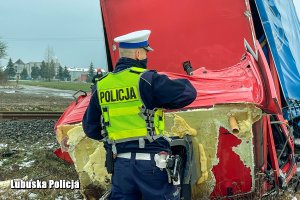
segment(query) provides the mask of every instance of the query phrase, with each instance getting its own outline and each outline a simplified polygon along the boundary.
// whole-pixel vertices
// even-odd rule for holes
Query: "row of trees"
[[[59,65],[58,71],[56,77],[57,79],[62,80],[66,80],[70,81],[71,80],[71,76],[66,66],[63,68],[60,66]]]
[[[55,64],[53,60],[52,60],[48,63],[44,61],[42,61],[40,68],[38,66],[34,65],[31,70],[31,74],[30,74],[32,79],[38,79],[39,77],[45,80],[51,81],[50,80],[54,77],[60,80],[70,80],[71,77],[67,67],[63,68],[60,65],[57,72],[57,74],[55,74]],[[0,78],[2,77],[1,81],[2,80],[6,79],[4,78],[12,79],[16,74],[16,70],[13,65],[12,59],[10,58],[6,68],[5,71],[0,74]],[[28,72],[25,66],[20,74],[20,79],[25,80],[29,77]]]
[[[55,73],[55,64],[53,60],[51,60],[50,64],[49,64],[44,61],[43,60],[40,68],[35,65],[32,67],[31,72],[31,76],[34,80],[39,78],[40,77],[43,79],[50,81],[55,75],[55,78],[63,81],[64,80],[70,80],[71,77],[69,72],[66,66],[63,69],[60,65],[58,68],[58,70],[56,74]],[[24,71],[24,75],[23,78],[26,75],[27,71],[25,67],[20,75],[22,80],[22,74]]]
[[[42,61],[41,66],[39,67],[35,65],[31,68],[31,78],[36,79],[41,78],[49,81],[55,77],[56,78],[60,80],[70,80],[71,78],[70,74],[67,68],[68,67],[62,68],[60,65],[58,68],[57,74],[55,74],[55,63],[53,59],[54,55],[54,50],[50,47],[49,46],[46,50],[45,57],[45,61]],[[0,67],[0,81],[2,82],[15,77],[16,75],[16,70],[13,63],[11,58],[10,58],[5,70],[3,71]],[[6,53],[7,46],[4,42],[0,41],[0,59],[4,58],[7,54]],[[29,76],[27,69],[24,67],[21,73],[19,78],[24,80],[28,78]]]
[[[31,73],[30,75],[32,79],[38,79],[40,78],[49,81],[55,77],[56,79],[63,80],[70,80],[71,76],[67,68],[67,67],[62,68],[64,67],[59,66],[56,75],[55,72],[55,63],[53,59],[54,57],[54,52],[52,48],[48,47],[46,50],[45,56],[45,60],[43,61],[42,62],[40,67],[39,67],[35,65],[31,68]],[[5,70],[3,71],[0,67],[0,82],[6,81],[8,79],[13,79],[16,75],[16,70],[13,63],[11,58],[10,58]],[[93,78],[96,74],[94,70],[94,67],[92,61],[89,68],[89,70],[87,80],[87,82],[92,82]],[[0,59],[4,58],[7,54],[6,53],[7,46],[4,42],[0,41]],[[24,67],[21,73],[20,74],[20,79],[24,80],[28,79],[29,75],[29,73],[25,67]]]

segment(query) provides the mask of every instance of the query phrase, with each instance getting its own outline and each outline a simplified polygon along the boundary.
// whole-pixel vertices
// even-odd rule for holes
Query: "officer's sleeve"
[[[197,94],[196,90],[189,80],[185,79],[176,79],[172,80],[170,79],[165,75],[160,74],[158,73],[154,73],[152,77],[152,93],[154,97],[153,99],[158,108],[159,107],[160,107],[168,109],[176,109],[184,107],[192,103],[196,98]]]
[[[103,138],[100,133],[101,133],[100,116],[101,118],[101,110],[96,90],[94,90],[89,104],[87,108],[82,121],[83,129],[85,133],[89,138],[97,140],[101,140]]]

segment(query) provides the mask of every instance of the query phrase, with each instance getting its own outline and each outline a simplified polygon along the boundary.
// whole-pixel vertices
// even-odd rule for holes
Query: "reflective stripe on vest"
[[[143,104],[139,92],[139,82],[141,74],[147,70],[135,67],[130,68],[116,73],[109,73],[97,83],[97,87],[98,97],[102,112],[101,124],[103,129],[102,133],[103,137],[106,133],[108,137],[108,141],[112,141],[113,143],[117,143],[134,140],[148,139],[150,142],[163,135],[164,127],[164,114],[162,110],[163,109],[147,110]]]

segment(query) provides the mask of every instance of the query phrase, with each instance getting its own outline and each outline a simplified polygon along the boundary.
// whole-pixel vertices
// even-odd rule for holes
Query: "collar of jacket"
[[[134,66],[136,67],[145,68],[143,67],[142,67],[138,61],[130,58],[123,57],[119,59],[117,63],[114,71],[112,72],[118,72]]]

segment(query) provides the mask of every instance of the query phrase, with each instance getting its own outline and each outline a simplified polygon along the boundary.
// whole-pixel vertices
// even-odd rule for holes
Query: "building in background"
[[[17,61],[13,63],[16,73],[16,75],[13,79],[17,79],[18,76],[20,79],[20,75],[24,68],[26,69],[28,74],[28,78],[31,79],[31,75],[32,69],[34,66],[38,67],[40,70],[42,63],[43,62],[31,62],[25,63],[20,59],[17,60]],[[67,68],[71,77],[71,81],[75,81],[86,82],[88,78],[89,69],[87,68],[73,67],[69,67]],[[60,64],[56,59],[55,64],[55,75],[56,73],[57,75]],[[97,69],[97,68],[94,69],[96,75]],[[105,70],[101,69],[102,72],[105,72]]]
[[[14,78],[17,79],[19,79],[21,73],[25,67],[25,63],[20,59],[19,59],[14,63],[13,64],[16,74]]]
[[[70,72],[71,80],[72,81],[79,81],[86,82],[87,78],[88,72],[89,69],[85,68],[81,68],[71,67],[69,69],[68,67],[69,74]]]
[[[29,78],[31,78],[32,67],[36,66],[37,68],[38,66],[39,70],[42,64],[42,62],[30,62],[26,64],[25,63],[25,67],[27,70]]]
[[[31,75],[32,69],[35,65],[37,67],[40,69],[42,64],[42,62],[31,62],[25,63],[20,59],[19,59],[14,63],[13,64],[14,67],[16,72],[15,80],[18,77],[20,77],[20,75],[24,68],[26,69],[28,74],[28,78],[31,79]],[[59,60],[55,60],[55,74],[57,74],[58,69],[60,65],[61,64],[57,61]]]

